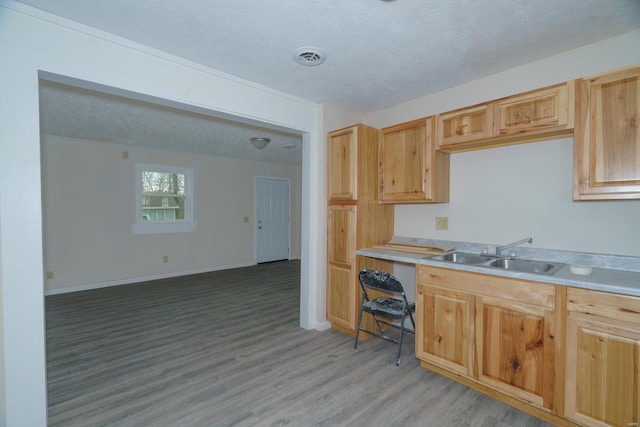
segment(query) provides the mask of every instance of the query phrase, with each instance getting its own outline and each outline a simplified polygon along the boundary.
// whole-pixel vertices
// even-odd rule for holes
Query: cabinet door
[[[379,168],[379,202],[384,203],[408,203],[447,202],[449,194],[449,159],[448,154],[435,151],[434,142],[435,135],[434,120],[433,116],[382,129],[378,146]]]
[[[640,356],[640,298],[631,296],[621,295],[575,288],[567,288],[567,308],[568,312],[567,327],[565,411],[566,417],[588,426],[629,426],[638,425],[640,408],[640,382],[639,378]]]
[[[431,137],[432,121],[419,120],[410,123],[383,129],[379,147],[380,169],[380,201],[384,202],[393,201],[418,200],[428,200],[431,196],[427,173],[430,167],[429,160],[426,154],[426,150],[431,147]]]
[[[480,381],[489,386],[530,402],[540,407],[552,408],[553,403],[553,393],[554,371],[553,367],[554,345],[551,340],[553,336],[553,310],[489,297],[478,297],[476,312],[476,343]]]
[[[356,326],[356,289],[357,289],[355,268],[356,232],[356,226],[357,210],[356,206],[328,206],[328,229],[327,252],[328,260],[327,283],[327,316],[329,321],[349,330],[354,330]]]
[[[328,138],[328,200],[356,200],[358,197],[357,190],[358,134],[358,126],[340,130],[329,133]]]
[[[574,140],[574,200],[609,199],[640,199],[640,67],[637,66],[578,81],[576,109],[577,119]]]
[[[356,245],[356,227],[357,207],[352,205],[332,205],[328,207],[328,238],[327,242],[328,256],[328,261],[333,263],[353,265],[354,264]]]
[[[542,89],[496,101],[497,127],[496,135],[507,135],[531,132],[553,128],[573,128],[573,81],[558,86]]]
[[[333,264],[330,263],[328,267],[327,288],[327,318],[332,323],[348,330],[355,330],[356,326],[356,315],[355,311],[356,289],[354,281],[355,273],[353,267]]]
[[[640,333],[637,328],[624,327],[609,320],[577,314],[573,314],[568,316],[567,327],[566,399],[565,412],[567,417],[583,425],[590,426],[637,426],[639,421],[640,399],[640,385],[638,370],[640,366]]]
[[[441,288],[419,284],[417,292],[416,317],[417,321],[416,342],[416,356],[421,359],[469,377],[473,374],[471,363],[473,359],[472,346],[471,310],[470,295],[460,292],[456,292]]]
[[[493,128],[493,106],[490,104],[485,104],[476,106],[441,114],[437,116],[437,148],[445,148],[472,142],[491,137],[494,135]]]

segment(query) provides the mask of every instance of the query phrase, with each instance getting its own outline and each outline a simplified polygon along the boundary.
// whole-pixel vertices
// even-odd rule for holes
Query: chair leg
[[[413,328],[414,332],[416,328],[414,318],[411,312],[412,311],[409,311],[409,315]]]
[[[358,322],[355,338],[354,343],[354,349],[357,349],[358,342],[360,329],[361,325],[362,317],[363,313],[363,309],[361,308],[359,313]]]
[[[375,321],[376,325],[377,325],[378,333],[381,335],[385,334],[384,333],[383,329],[380,324],[380,322],[374,313],[372,316]]]
[[[403,317],[401,321],[400,332],[400,336],[398,340],[398,349],[396,361],[395,365],[399,367],[400,362],[401,352],[403,339],[404,333],[404,324],[405,318]]]

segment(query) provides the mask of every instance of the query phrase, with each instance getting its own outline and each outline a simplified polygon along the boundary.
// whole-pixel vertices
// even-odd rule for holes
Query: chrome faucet
[[[498,256],[502,256],[502,252],[507,249],[517,246],[524,243],[532,243],[532,239],[533,238],[529,237],[506,245],[498,246],[496,248],[496,255]],[[512,257],[516,256],[515,255],[515,254],[511,256]]]

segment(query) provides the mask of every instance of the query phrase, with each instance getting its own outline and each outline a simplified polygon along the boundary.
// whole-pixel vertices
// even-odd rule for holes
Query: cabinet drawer
[[[457,290],[476,295],[499,298],[503,300],[509,300],[524,304],[528,304],[548,308],[555,308],[555,286],[538,282],[533,282],[484,274],[460,271],[442,268],[423,266],[417,266],[417,282],[439,286],[453,290]]]
[[[567,310],[570,312],[581,313],[640,325],[640,298],[631,296],[614,294],[603,292],[574,288],[568,288],[567,293]]]

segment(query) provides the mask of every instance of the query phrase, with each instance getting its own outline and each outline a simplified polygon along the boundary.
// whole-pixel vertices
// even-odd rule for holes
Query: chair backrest
[[[359,280],[362,286],[385,291],[404,294],[403,288],[399,280],[391,274],[386,272],[368,269],[362,269],[359,274]]]

